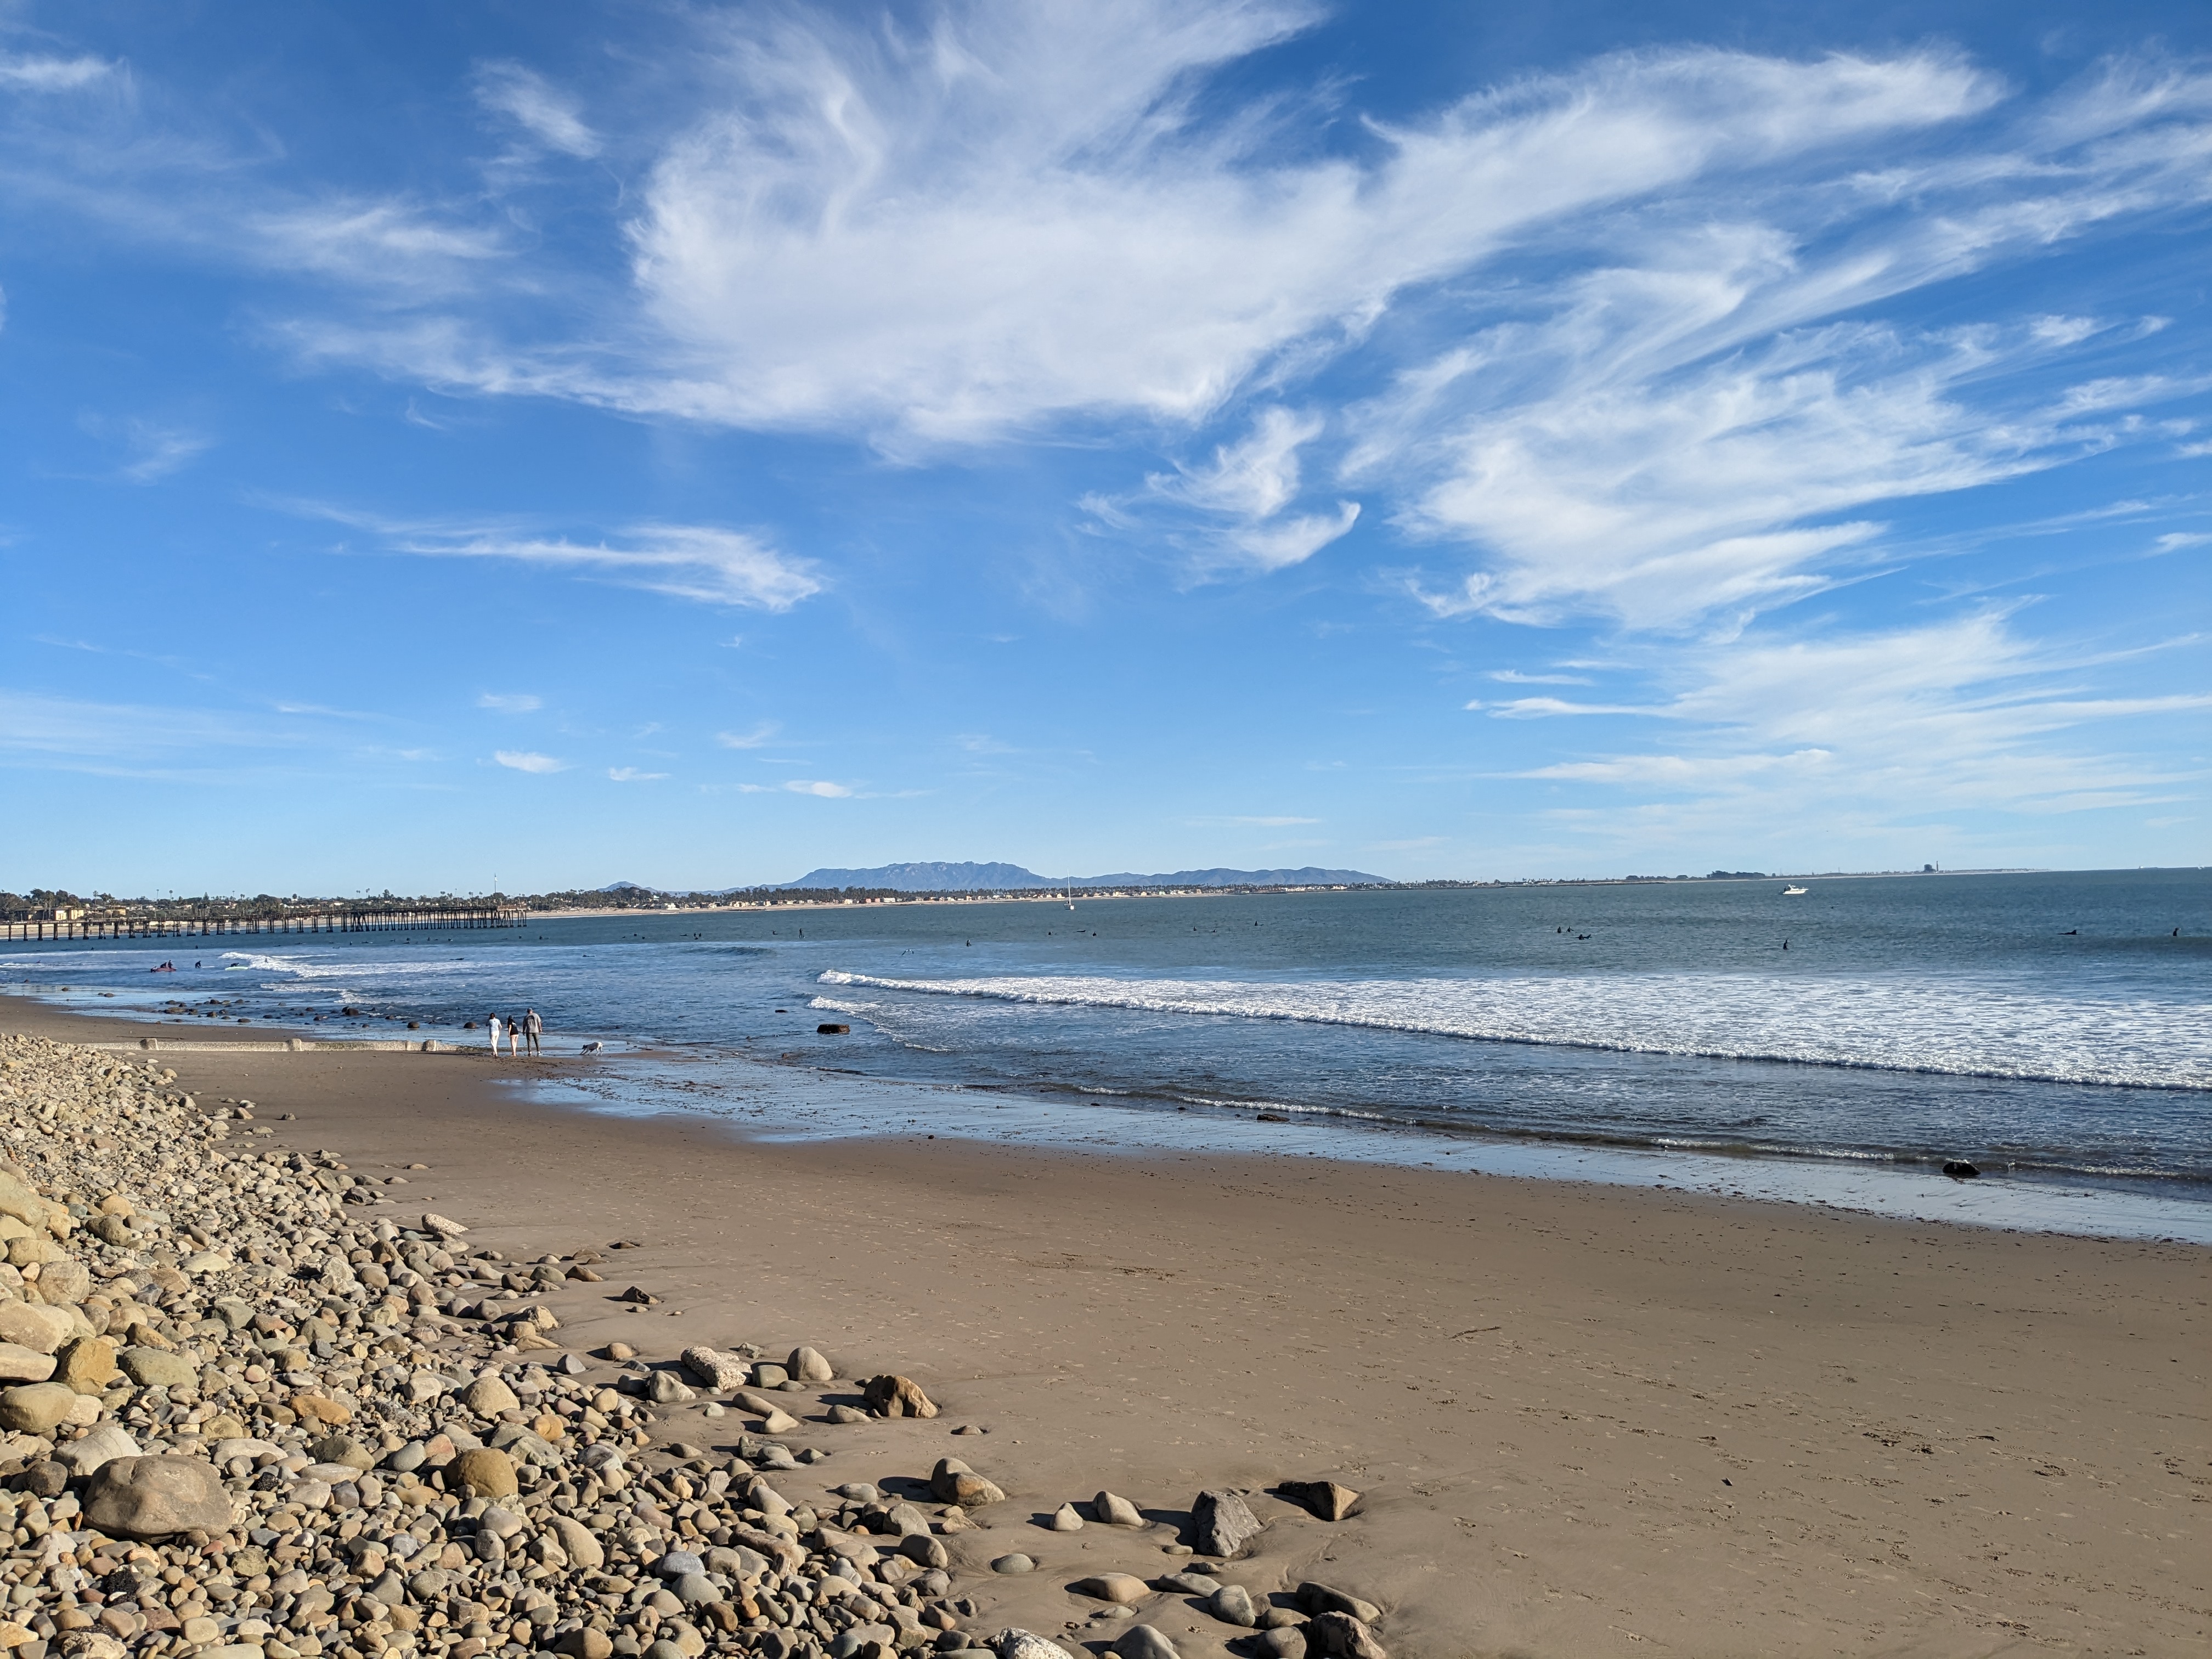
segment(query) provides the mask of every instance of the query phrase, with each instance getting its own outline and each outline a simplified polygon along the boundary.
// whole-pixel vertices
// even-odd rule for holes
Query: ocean
[[[150,1015],[181,1004],[208,1023],[320,1024],[319,1035],[470,1037],[462,1023],[536,1006],[559,1054],[601,1040],[607,1069],[594,1081],[545,1091],[608,1109],[740,1110],[757,1131],[865,1133],[884,1110],[836,1111],[837,1091],[912,1083],[899,1127],[1127,1146],[1279,1151],[1692,1187],[2080,1231],[2212,1238],[2212,872],[2193,870],[1816,878],[1796,897],[1778,879],[869,906],[544,920],[516,931],[0,946],[5,989],[100,1011]],[[1984,1171],[1967,1196],[1939,1173],[1952,1158]]]

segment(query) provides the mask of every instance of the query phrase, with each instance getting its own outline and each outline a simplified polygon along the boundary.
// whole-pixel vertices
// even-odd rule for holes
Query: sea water
[[[330,1036],[386,1035],[403,1022],[454,1042],[465,1021],[538,1009],[562,1054],[586,1040],[687,1057],[679,1084],[661,1061],[617,1069],[591,1096],[703,1111],[742,1097],[767,1118],[754,1060],[872,1079],[932,1084],[929,1112],[944,1132],[1022,1135],[1396,1158],[1632,1178],[1886,1206],[1907,1190],[1942,1189],[1942,1163],[1966,1158],[1984,1170],[1978,1214],[2010,1194],[2015,1219],[2122,1231],[2192,1235],[2212,1220],[2212,872],[2161,871],[1814,879],[1796,897],[1778,881],[1698,881],[789,908],[543,920],[514,931],[10,946],[0,963],[9,988],[118,1012],[185,1007],[204,1023],[313,1024]],[[840,1115],[830,1091],[783,1089],[787,1117],[857,1133],[889,1108]],[[849,1023],[851,1036],[817,1036],[819,1023]]]

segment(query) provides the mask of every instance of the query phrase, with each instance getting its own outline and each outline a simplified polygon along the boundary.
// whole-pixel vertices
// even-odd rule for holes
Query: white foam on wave
[[[1486,1040],[1626,1052],[2163,1089],[2212,1090],[2212,1005],[2200,1000],[2068,997],[2024,987],[1863,978],[1779,978],[1718,974],[1249,982],[1064,976],[900,979],[828,970],[822,984],[1030,1004],[1296,1021]]]
[[[222,958],[240,961],[242,964],[259,971],[286,974],[303,981],[340,980],[366,982],[379,979],[449,975],[468,973],[476,964],[462,960],[448,962],[393,960],[320,960],[310,957],[231,951],[222,953]]]

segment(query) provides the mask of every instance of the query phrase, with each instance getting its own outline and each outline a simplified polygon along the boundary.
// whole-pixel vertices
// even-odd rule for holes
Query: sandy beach
[[[909,1136],[829,1145],[756,1145],[699,1119],[616,1117],[517,1103],[484,1055],[170,1051],[161,1057],[203,1103],[250,1097],[273,1148],[334,1149],[408,1211],[438,1210],[515,1259],[625,1243],[600,1285],[570,1284],[553,1298],[564,1344],[584,1351],[617,1339],[661,1358],[692,1343],[821,1347],[847,1376],[896,1370],[919,1379],[944,1409],[938,1419],[805,1427],[833,1457],[802,1475],[831,1483],[925,1474],[935,1457],[960,1454],[1009,1493],[960,1544],[978,1559],[1020,1550],[1041,1570],[974,1582],[981,1627],[1017,1625],[1057,1636],[1097,1606],[1065,1588],[1085,1574],[1171,1571],[1157,1532],[1046,1530],[1052,1510],[1108,1487],[1161,1513],[1187,1510],[1200,1487],[1246,1487],[1267,1529],[1231,1575],[1259,1594],[1322,1578],[1377,1605],[1391,1655],[2212,1653],[2204,1516],[2212,1492],[2204,1249],[1872,1220],[1802,1207],[1302,1159],[1048,1153]],[[0,1026],[70,1042],[218,1038],[205,1028],[101,1021],[9,1002]],[[1330,1524],[1263,1492],[1281,1480],[1322,1478],[1364,1493],[1360,1512]],[[1158,1620],[1185,1659],[1239,1651],[1237,1629],[1177,1607]],[[653,1432],[703,1444],[730,1433],[678,1406]],[[633,1283],[660,1299],[649,1308],[615,1299]]]

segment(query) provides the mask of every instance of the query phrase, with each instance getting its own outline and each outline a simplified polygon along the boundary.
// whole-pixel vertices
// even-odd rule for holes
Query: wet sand
[[[1332,1526],[1255,1496],[1269,1529],[1235,1576],[1257,1590],[1320,1577],[1382,1605],[1392,1655],[2212,1654],[2205,1517],[2212,1495],[2207,1249],[1901,1223],[1744,1200],[1292,1158],[1051,1152],[893,1134],[869,1142],[759,1145],[701,1119],[617,1117],[517,1102],[483,1054],[165,1053],[203,1101],[252,1098],[275,1146],[337,1149],[406,1211],[441,1210],[511,1256],[638,1241],[559,1304],[564,1338],[584,1348],[619,1338],[658,1358],[692,1343],[822,1346],[848,1375],[895,1370],[918,1377],[945,1408],[939,1419],[813,1430],[830,1483],[924,1472],[936,1455],[962,1455],[1009,1491],[978,1545],[1034,1555],[1044,1570],[977,1591],[1000,1620],[1054,1634],[1094,1607],[1063,1589],[1081,1573],[1166,1569],[1154,1538],[1039,1527],[1056,1505],[1109,1486],[1151,1509],[1185,1510],[1197,1488],[1333,1477],[1366,1493],[1364,1512]],[[217,1030],[103,1021],[8,1002],[0,1026],[73,1041],[222,1040]],[[1161,1620],[1187,1659],[1224,1653],[1235,1632],[1193,1611]],[[634,1312],[612,1297],[634,1283],[663,1299]],[[665,1431],[703,1442],[715,1431],[677,1413]]]

